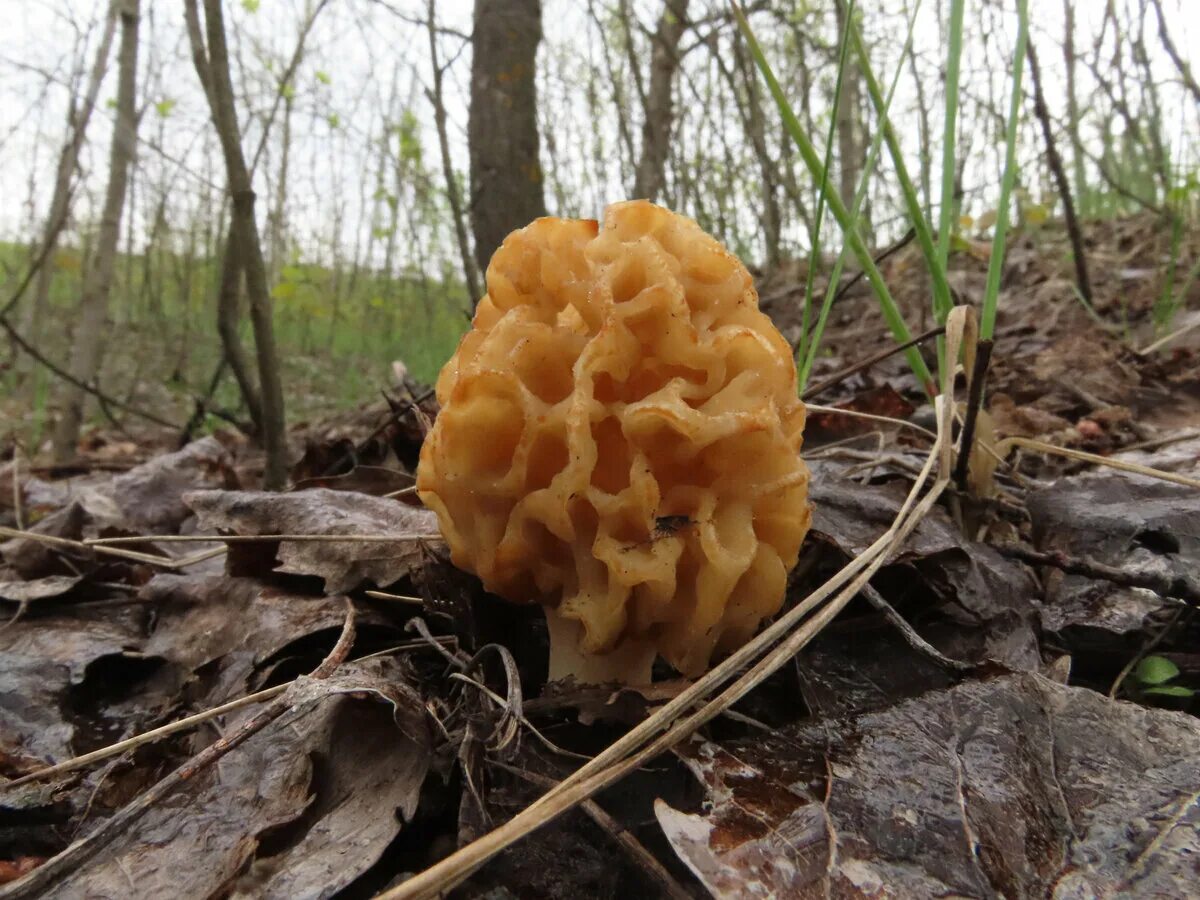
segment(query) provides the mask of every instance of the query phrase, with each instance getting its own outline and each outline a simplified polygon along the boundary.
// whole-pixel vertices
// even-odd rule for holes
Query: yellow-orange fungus
[[[657,652],[685,675],[701,673],[714,653],[741,645],[783,602],[786,578],[810,524],[807,469],[798,456],[805,417],[790,347],[759,307],[752,281],[744,265],[691,220],[641,200],[609,206],[601,229],[596,222],[543,218],[510,235],[493,257],[474,323],[436,383],[442,410],[422,452],[417,484],[422,498],[436,513],[456,565],[477,573],[490,591],[514,601],[546,605],[557,642],[565,631],[583,657],[628,666],[627,658]]]

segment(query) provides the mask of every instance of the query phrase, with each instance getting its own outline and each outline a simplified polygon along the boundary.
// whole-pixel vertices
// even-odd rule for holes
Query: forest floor
[[[857,597],[799,653],[695,735],[493,858],[454,889],[460,897],[772,896],[901,895],[1189,894],[1200,840],[1200,616],[1200,325],[1153,349],[1157,339],[1200,322],[1200,286],[1185,279],[1200,257],[1200,235],[1172,235],[1143,218],[1097,223],[1087,233],[1093,304],[1077,298],[1066,237],[1051,223],[1012,237],[987,395],[998,462],[994,495],[984,501],[951,488]],[[546,637],[538,612],[497,601],[448,563],[432,517],[408,492],[426,418],[437,410],[420,384],[378,384],[390,397],[293,430],[293,490],[258,494],[261,455],[232,429],[182,443],[180,434],[95,427],[72,467],[0,451],[0,779],[0,896],[375,896],[503,823],[685,688],[669,676],[650,690],[546,685]],[[812,470],[813,527],[790,583],[786,611],[867,549],[894,519],[931,448],[927,431],[824,409],[810,412],[804,452]],[[933,415],[899,353],[833,384],[812,402],[933,428]],[[887,329],[861,284],[838,300],[812,385],[889,346]],[[882,269],[917,333],[929,293],[919,254],[908,246],[887,257]],[[789,267],[761,279],[762,304],[791,341],[798,337],[803,268]],[[964,303],[982,295],[987,246],[965,239],[953,257],[952,285]],[[1125,470],[1036,448],[1031,441],[1114,460]],[[183,726],[128,740],[195,715]]]

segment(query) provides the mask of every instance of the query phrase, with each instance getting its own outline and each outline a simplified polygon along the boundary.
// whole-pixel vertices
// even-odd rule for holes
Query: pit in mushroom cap
[[[787,576],[809,526],[808,471],[799,456],[804,418],[790,346],[759,308],[751,277],[741,262],[691,220],[642,200],[609,206],[601,230],[595,221],[542,218],[508,236],[487,267],[487,288],[470,330],[436,382],[441,411],[422,449],[417,485],[424,503],[435,511],[455,564],[479,575],[488,590],[514,601],[545,605],[551,626],[551,678],[572,674],[582,681],[646,682],[656,652],[686,676],[703,672],[713,654],[740,646],[782,604]]]

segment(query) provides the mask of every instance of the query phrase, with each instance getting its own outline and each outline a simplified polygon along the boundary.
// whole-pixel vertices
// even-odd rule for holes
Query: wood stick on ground
[[[953,480],[960,491],[966,491],[972,449],[975,439],[976,424],[983,401],[985,384],[993,347],[992,340],[978,341],[978,348],[973,361],[970,377],[968,399],[963,426],[959,453]]]
[[[92,859],[155,804],[279,718],[293,706],[285,694],[242,725],[229,737],[218,739],[104,822],[88,835],[70,846],[22,878],[0,889],[0,897],[4,900],[19,900],[40,896],[58,881]],[[324,679],[332,675],[348,656],[355,637],[354,611],[351,602],[347,600],[347,613],[342,632],[334,648],[309,677],[313,679]]]

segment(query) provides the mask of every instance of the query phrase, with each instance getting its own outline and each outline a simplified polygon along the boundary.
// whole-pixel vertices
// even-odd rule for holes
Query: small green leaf
[[[254,14],[259,10],[260,0],[241,0],[243,9],[249,13]]]
[[[165,118],[169,117],[177,101],[173,99],[167,98],[156,103],[155,108],[156,112],[161,118]]]
[[[111,97],[107,99],[105,104],[107,109],[117,109],[117,101],[115,97]]]
[[[340,118],[338,114],[334,113],[330,113],[327,117],[327,122],[332,129],[338,129],[340,126]]]
[[[1145,685],[1161,685],[1179,675],[1179,669],[1174,663],[1161,656],[1154,655],[1144,658],[1138,665],[1135,673],[1139,682]]]
[[[1168,696],[1172,697],[1191,698],[1195,693],[1193,689],[1180,685],[1164,685],[1147,688],[1144,693],[1148,695]]]
[[[297,285],[293,282],[285,281],[276,285],[271,293],[273,298],[279,300],[287,300],[294,297],[297,290]]]
[[[295,98],[295,87],[290,83],[285,83],[281,89],[281,96],[286,100],[291,100]]]
[[[316,80],[322,84],[329,85],[331,82],[331,77],[325,70],[317,70],[315,73]]]

